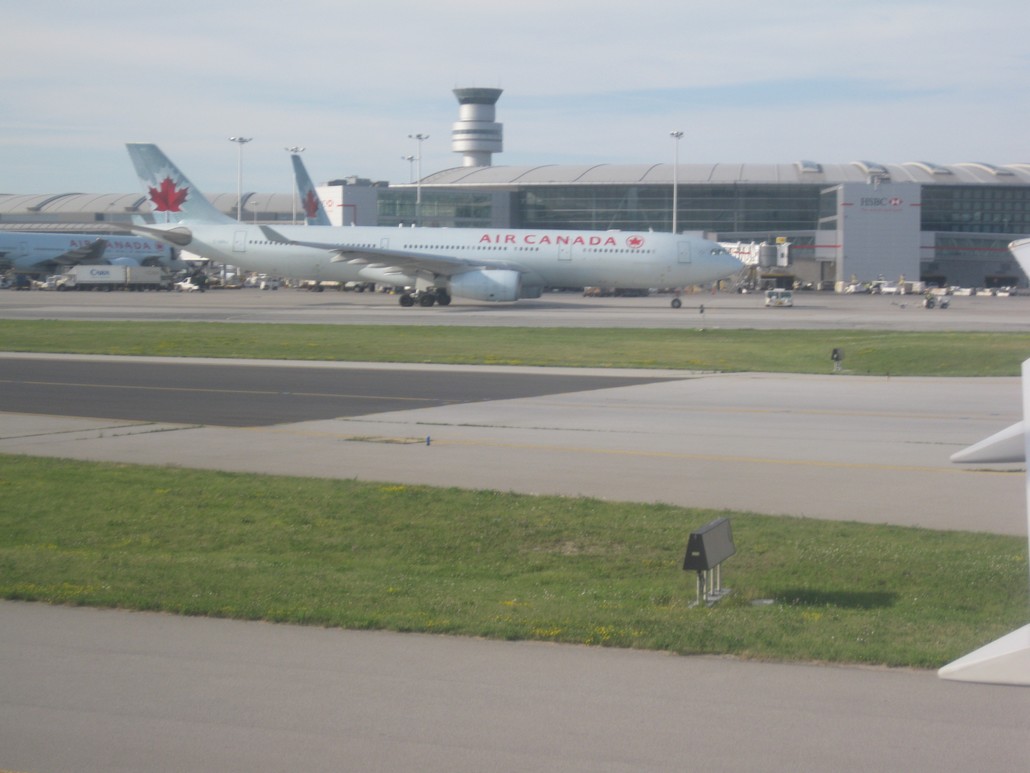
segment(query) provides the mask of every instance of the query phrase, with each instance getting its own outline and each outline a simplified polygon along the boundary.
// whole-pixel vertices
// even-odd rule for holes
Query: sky
[[[130,0],[0,2],[0,193],[130,193],[140,190],[123,143],[156,142],[203,191],[235,192],[239,162],[246,191],[288,193],[293,184],[286,147],[303,146],[305,164],[316,183],[350,175],[407,184],[420,133],[423,175],[461,165],[461,156],[450,150],[450,131],[459,114],[454,87],[501,87],[496,120],[504,125],[504,151],[493,158],[494,165],[670,163],[713,162],[790,163],[804,158],[828,164],[864,160],[886,163],[1030,162],[1030,50],[1024,41],[1029,11],[1024,0],[832,0],[610,1],[587,0],[364,0],[250,0],[246,3],[188,0],[156,5]],[[229,136],[254,138],[240,149]]]

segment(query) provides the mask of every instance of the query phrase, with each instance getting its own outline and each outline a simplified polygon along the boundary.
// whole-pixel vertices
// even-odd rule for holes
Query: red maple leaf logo
[[[641,248],[644,244],[644,239],[639,236],[632,236],[627,238],[627,246],[634,248]]]
[[[156,212],[179,212],[181,204],[188,198],[188,188],[178,189],[174,181],[170,177],[166,177],[160,184],[159,190],[149,186],[150,199],[153,204]]]
[[[307,218],[316,218],[318,211],[318,200],[313,191],[309,189],[303,199],[302,204],[304,210]]]

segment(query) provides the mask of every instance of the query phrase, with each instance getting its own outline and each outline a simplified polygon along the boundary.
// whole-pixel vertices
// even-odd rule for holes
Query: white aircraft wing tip
[[[952,462],[961,463],[1005,463],[1025,461],[1024,422],[1018,422],[1009,427],[977,443],[955,453],[950,458]]]
[[[1030,686],[1030,625],[1027,625],[980,648],[937,670],[939,678],[948,680],[1018,686]]]

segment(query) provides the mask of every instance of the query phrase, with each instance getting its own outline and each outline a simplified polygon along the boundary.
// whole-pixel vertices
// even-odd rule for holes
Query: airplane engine
[[[454,295],[476,300],[498,302],[509,302],[517,300],[520,296],[521,284],[520,273],[512,270],[498,269],[484,269],[455,275],[450,278],[450,292]]]

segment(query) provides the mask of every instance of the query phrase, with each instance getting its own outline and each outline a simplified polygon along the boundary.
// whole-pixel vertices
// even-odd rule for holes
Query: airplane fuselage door
[[[572,259],[571,246],[564,244],[558,244],[558,261],[569,261]]]
[[[688,264],[692,262],[690,248],[690,242],[677,242],[677,256],[679,264]]]
[[[247,231],[243,230],[234,232],[233,243],[233,252],[241,253],[246,251],[247,235]]]

